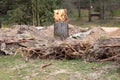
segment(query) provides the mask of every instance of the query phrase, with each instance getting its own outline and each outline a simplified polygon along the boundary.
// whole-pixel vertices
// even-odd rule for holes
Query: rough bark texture
[[[61,37],[59,38],[64,39],[68,37],[69,36],[68,29],[68,24],[63,22],[58,22],[54,24],[54,35],[57,37]]]

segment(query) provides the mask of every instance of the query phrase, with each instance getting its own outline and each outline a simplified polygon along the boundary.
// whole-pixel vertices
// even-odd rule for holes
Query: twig
[[[42,69],[47,67],[48,66],[52,65],[52,63],[48,63],[50,64],[46,64],[41,67]]]

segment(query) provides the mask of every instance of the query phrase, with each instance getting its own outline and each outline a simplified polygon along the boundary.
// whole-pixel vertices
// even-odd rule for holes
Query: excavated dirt
[[[109,33],[110,36],[119,37],[120,35],[120,29],[118,29],[114,31]]]
[[[84,37],[83,41],[88,41],[92,44],[93,44],[99,39],[100,39],[104,37],[108,37],[108,34],[100,27],[95,27],[90,30],[92,31],[90,35],[88,35],[85,39]]]
[[[35,47],[36,44],[39,48],[39,45],[51,46],[53,42],[55,45],[55,43],[64,42],[58,39],[54,38],[54,27],[52,24],[51,26],[40,29],[40,30],[32,26],[20,25],[15,25],[10,29],[6,30],[0,29],[0,41],[4,41],[8,42],[7,41],[11,42],[13,41],[17,41],[21,39],[27,39],[34,38],[34,40],[30,40],[24,43],[26,46],[31,47],[32,47],[32,46]],[[80,32],[82,32],[80,31],[82,30],[77,27],[72,26],[74,25],[69,25],[69,31],[70,35]],[[65,39],[66,43],[68,41],[72,42],[70,39],[67,39],[67,41]],[[26,44],[30,44],[28,45]],[[35,45],[33,45],[34,43]],[[30,45],[31,44],[31,46]]]
[[[116,55],[120,52],[119,47],[120,49],[119,42],[120,42],[119,38],[115,38],[115,39],[111,36],[120,36],[119,33],[120,33],[120,29],[117,30],[112,32],[108,32],[103,28],[99,27],[95,27],[90,29],[86,28],[82,28],[75,26],[69,24],[69,36],[72,36],[73,34],[80,33],[84,34],[84,36],[82,39],[78,37],[79,38],[74,38],[68,37],[68,38],[64,40],[54,37],[54,26],[52,25],[48,27],[43,27],[35,28],[34,26],[20,25],[14,25],[12,28],[8,29],[0,29],[0,50],[1,53],[6,52],[7,54],[11,53],[12,54],[16,53],[14,52],[21,47],[25,50],[22,51],[27,50],[28,52],[28,54],[35,54],[35,56],[39,56],[39,58],[46,58],[61,59],[65,58],[68,59],[81,58],[86,59],[90,61],[95,61],[101,59],[105,59]],[[103,46],[110,45],[118,45],[118,46],[114,48],[110,47],[101,48],[100,45],[105,45]],[[90,34],[87,34],[83,32],[88,32],[86,31],[91,31]],[[117,60],[119,60],[118,57]],[[4,46],[2,45],[5,44]],[[29,57],[31,56],[26,56]],[[81,36],[80,34],[79,36]]]

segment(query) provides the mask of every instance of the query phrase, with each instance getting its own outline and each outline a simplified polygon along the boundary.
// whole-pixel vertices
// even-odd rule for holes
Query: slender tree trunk
[[[2,28],[2,23],[0,19],[0,28]]]
[[[36,26],[36,13],[34,12],[36,12],[35,8],[36,10],[35,6],[35,2],[36,1],[32,0],[32,16],[33,20],[32,18],[33,26]]]
[[[102,1],[100,0],[100,12],[101,18],[99,19],[104,20],[105,7],[104,6],[104,1]]]
[[[92,3],[91,5],[91,0],[89,0],[89,10],[88,14],[89,18],[88,21],[91,22],[92,21],[91,16],[91,9]]]
[[[81,15],[81,10],[79,5],[78,12],[78,16],[80,19]]]
[[[102,9],[103,10],[102,13],[103,14],[102,19],[103,21],[105,18],[104,19],[105,15],[105,4],[103,0],[103,4]]]
[[[40,0],[32,0],[32,7],[33,19],[33,24],[34,26],[38,26],[39,24],[39,16],[38,3],[39,5],[38,1]]]
[[[79,19],[81,16],[81,11],[80,4],[80,0],[79,0],[78,7],[78,15]]]
[[[35,11],[36,15],[36,26],[38,26],[38,4],[37,6],[38,0],[36,0],[35,6],[36,8],[36,13]]]
[[[39,10],[39,6],[40,0],[37,0],[37,26],[40,26],[40,19]]]
[[[35,26],[35,14],[33,6],[34,7],[33,3],[32,5],[32,16],[33,20],[32,18],[33,26]]]

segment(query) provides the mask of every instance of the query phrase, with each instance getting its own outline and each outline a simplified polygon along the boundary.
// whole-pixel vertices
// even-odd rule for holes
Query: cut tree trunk
[[[58,10],[54,10],[54,23],[55,21],[54,26],[54,34],[55,38],[56,36],[62,38],[60,39],[64,39],[67,38],[69,34],[68,31],[68,25],[67,21],[68,23],[67,10],[65,9],[60,9]]]
[[[54,33],[55,37],[61,37],[59,38],[64,39],[68,37],[69,35],[68,28],[68,24],[63,22],[58,22],[54,24]]]
[[[55,24],[57,22],[66,22],[67,23],[68,22],[67,11],[66,9],[57,9],[59,10],[54,10],[54,20]]]

